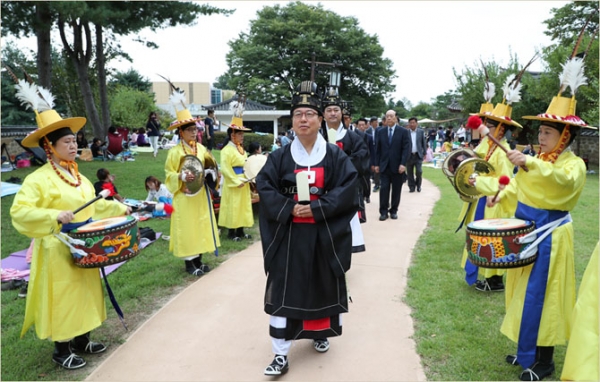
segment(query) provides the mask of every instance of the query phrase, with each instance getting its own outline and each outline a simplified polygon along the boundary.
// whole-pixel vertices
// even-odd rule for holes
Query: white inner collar
[[[320,133],[317,134],[317,139],[310,154],[308,154],[306,150],[298,138],[293,140],[290,147],[290,151],[294,160],[298,165],[307,167],[316,165],[321,162],[324,158],[326,154],[327,143]]]

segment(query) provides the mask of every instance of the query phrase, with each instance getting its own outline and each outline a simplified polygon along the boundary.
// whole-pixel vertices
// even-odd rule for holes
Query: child
[[[97,196],[102,191],[106,189],[110,191],[110,195],[105,199],[110,200],[116,200],[120,202],[124,202],[124,198],[119,194],[117,189],[113,182],[115,178],[108,170],[104,168],[100,168],[97,172],[97,177],[99,181],[94,184],[95,192]]]

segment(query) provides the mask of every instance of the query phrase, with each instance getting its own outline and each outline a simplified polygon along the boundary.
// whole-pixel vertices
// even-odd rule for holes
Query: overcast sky
[[[370,35],[377,35],[385,57],[390,58],[398,77],[393,81],[397,90],[387,97],[397,100],[407,98],[414,106],[420,102],[429,102],[438,95],[455,88],[453,67],[459,70],[478,65],[481,58],[484,62],[493,60],[503,66],[509,62],[511,51],[516,54],[521,64],[528,62],[538,50],[552,42],[544,34],[545,26],[542,22],[551,17],[550,9],[563,7],[567,1],[320,1],[324,8],[343,16],[356,16],[360,27]],[[120,70],[133,68],[152,81],[162,81],[156,72],[175,81],[211,83],[227,70],[225,57],[229,50],[228,41],[236,38],[240,32],[248,32],[250,20],[255,19],[257,10],[276,3],[286,5],[285,1],[219,1],[209,3],[218,7],[237,10],[232,16],[213,15],[200,17],[196,25],[142,33],[146,38],[159,44],[159,49],[153,50],[145,48],[126,37],[121,38],[122,46],[133,58],[134,63],[113,61],[109,65]],[[539,60],[529,68],[533,71],[543,70],[543,63]],[[35,42],[26,45],[35,48]]]

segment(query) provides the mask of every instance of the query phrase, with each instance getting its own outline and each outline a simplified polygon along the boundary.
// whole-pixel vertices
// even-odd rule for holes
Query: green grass
[[[498,332],[504,313],[504,294],[482,294],[466,286],[460,264],[461,251],[464,244],[464,232],[453,233],[458,224],[457,217],[462,203],[442,171],[425,168],[425,176],[441,190],[441,198],[436,204],[428,226],[415,247],[405,300],[412,308],[417,349],[429,380],[515,380],[520,369],[504,363],[504,355],[514,352],[516,346]],[[93,333],[94,338],[104,341],[114,349],[132,332],[175,295],[198,278],[184,274],[182,261],[175,258],[168,251],[168,242],[160,239],[108,277],[131,330],[126,333],[107,300],[108,320]],[[1,380],[83,380],[103,358],[86,356],[89,366],[77,371],[63,371],[49,360],[54,345],[49,341],[40,341],[32,330],[28,331],[23,339],[19,338],[26,300],[17,297],[17,291],[2,291],[2,323]],[[152,158],[151,152],[139,154],[135,162],[80,162],[80,171],[93,182],[97,168],[106,167],[116,176],[116,183],[120,193],[127,198],[145,199],[144,178],[151,174],[163,180],[166,151],[161,150],[157,159]],[[579,282],[598,237],[598,175],[588,175],[588,181],[581,199],[573,212],[576,239],[575,244],[577,278]],[[31,240],[15,232],[10,221],[9,210],[14,198],[10,196],[1,199],[2,238],[1,249],[2,258],[27,247]],[[224,231],[221,236],[220,256],[205,255],[204,259],[213,267],[226,260],[229,255],[246,248],[247,244],[243,242],[236,243],[226,240]],[[152,219],[139,224],[169,236],[169,220]],[[14,176],[23,178],[37,168],[29,168],[1,174],[2,181]],[[558,347],[555,356],[558,377],[562,368],[565,347]],[[249,232],[255,239],[259,237],[256,224]]]
[[[416,244],[408,277],[408,288],[405,300],[411,307],[415,328],[414,337],[428,380],[516,380],[521,369],[507,364],[504,360],[505,355],[515,353],[516,345],[499,332],[505,311],[503,293],[484,294],[467,285],[464,280],[464,271],[459,267],[465,240],[464,229],[454,234],[459,223],[457,219],[462,203],[448,180],[441,171],[430,168],[424,168],[424,177],[433,182],[441,191],[441,199],[436,204],[427,228]],[[584,191],[576,208],[572,211],[575,233],[575,257],[577,281],[578,285],[593,250],[598,240],[598,175],[589,175]],[[556,371],[554,378],[559,378],[562,369],[566,346],[558,346],[555,353]]]

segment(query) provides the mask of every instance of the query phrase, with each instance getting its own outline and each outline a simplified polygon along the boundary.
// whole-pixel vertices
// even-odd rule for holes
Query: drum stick
[[[74,209],[73,214],[76,214],[90,205],[101,199],[108,197],[110,195],[110,191],[108,190],[102,190],[95,198],[89,201],[75,210]]]
[[[504,175],[502,175],[499,179],[499,184],[497,193],[495,194],[493,199],[492,200],[494,203],[500,192],[501,191],[510,183],[510,179],[508,176]]]
[[[506,153],[508,153],[508,151],[493,135],[489,134],[489,128],[483,124],[481,120],[482,119],[475,115],[468,118],[466,127],[474,130],[478,130],[482,136],[486,136],[493,142],[502,150]],[[528,172],[529,170],[525,164],[519,167],[521,167],[524,171]]]
[[[308,181],[309,173],[305,171],[301,171],[296,174],[297,189],[298,197],[298,202],[301,204],[307,204],[310,200],[309,179]]]

